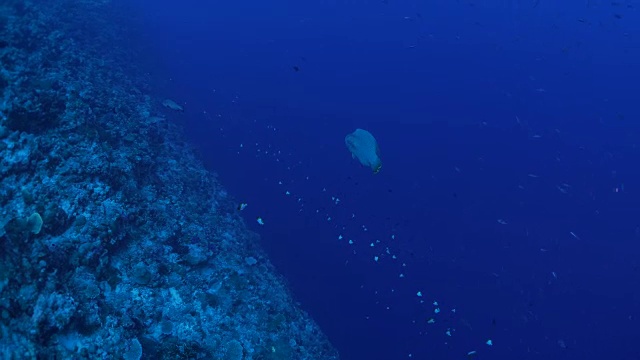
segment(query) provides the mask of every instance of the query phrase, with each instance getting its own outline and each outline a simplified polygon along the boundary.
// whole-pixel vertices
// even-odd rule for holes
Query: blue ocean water
[[[134,8],[152,76],[168,97],[184,106],[185,112],[177,116],[208,166],[238,201],[248,204],[243,214],[303,308],[310,313],[345,359],[639,359],[640,250],[638,116],[640,41],[638,3],[633,1],[393,1],[274,1],[265,3],[245,0],[230,2],[194,2],[138,1]],[[383,166],[376,175],[351,157],[343,138],[357,128],[368,129],[378,140]]]

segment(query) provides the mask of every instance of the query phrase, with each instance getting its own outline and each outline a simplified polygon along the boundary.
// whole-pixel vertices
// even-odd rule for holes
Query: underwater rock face
[[[375,175],[381,168],[380,151],[376,140],[370,132],[358,128],[353,133],[349,134],[345,137],[345,144],[351,153],[353,158],[358,160],[363,166],[370,167]]]
[[[129,33],[129,9],[104,0],[20,1],[0,1],[0,39],[20,39],[0,52],[0,88],[6,96],[0,102],[0,359],[123,359],[127,360],[222,359],[228,360],[289,359],[338,360],[339,355],[310,316],[299,307],[259,243],[259,235],[249,231],[233,200],[213,174],[198,159],[178,123],[152,114],[162,101],[146,93],[155,91],[133,43],[120,41]],[[182,112],[182,106],[168,99],[162,104],[170,110]]]

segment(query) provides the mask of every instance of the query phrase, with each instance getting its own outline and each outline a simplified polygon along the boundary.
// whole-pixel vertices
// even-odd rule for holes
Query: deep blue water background
[[[186,105],[184,113],[169,116],[183,124],[207,166],[216,172],[233,197],[249,204],[243,214],[303,306],[321,326],[344,359],[436,359],[459,359],[475,349],[477,359],[640,359],[640,214],[638,97],[640,93],[640,5],[632,1],[471,1],[292,1],[174,2],[137,0],[135,10],[148,64],[162,96]],[[372,132],[380,144],[383,170],[375,176],[352,159],[344,144],[344,136],[359,126]],[[263,217],[264,227],[254,220]]]

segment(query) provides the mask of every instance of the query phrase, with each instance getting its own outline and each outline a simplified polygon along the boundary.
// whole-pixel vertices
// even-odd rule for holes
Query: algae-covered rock
[[[345,137],[345,144],[351,153],[353,158],[358,160],[363,166],[370,167],[375,175],[380,171],[382,164],[380,158],[380,151],[376,140],[370,132],[362,129],[356,129],[353,133],[349,134]]]

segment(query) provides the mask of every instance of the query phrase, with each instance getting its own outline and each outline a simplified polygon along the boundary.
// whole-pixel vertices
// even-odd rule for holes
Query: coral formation
[[[336,352],[310,317],[298,307],[258,244],[257,235],[249,231],[235,210],[236,204],[211,173],[207,172],[184,140],[179,127],[162,115],[161,100],[152,98],[149,83],[137,67],[134,49],[118,48],[121,38],[131,38],[125,28],[111,21],[127,13],[108,1],[43,1],[21,0],[0,3],[0,156],[0,359],[58,358],[193,359],[309,359],[338,359]]]

